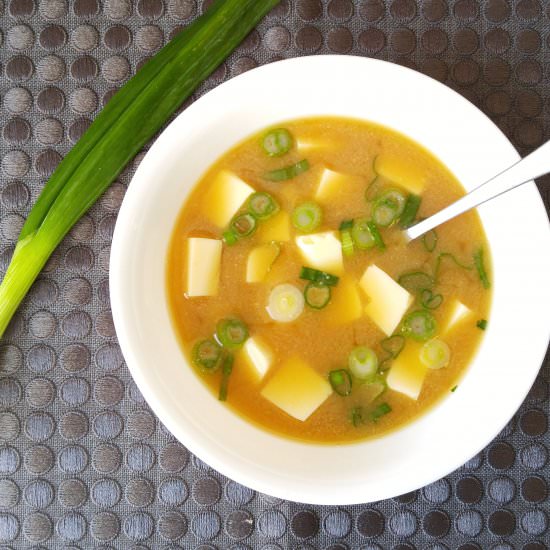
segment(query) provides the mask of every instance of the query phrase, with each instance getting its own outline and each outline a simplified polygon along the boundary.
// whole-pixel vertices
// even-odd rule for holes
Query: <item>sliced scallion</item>
[[[220,345],[214,339],[206,339],[196,343],[193,348],[192,353],[192,362],[202,371],[208,373],[213,373],[220,367],[223,351]]]
[[[389,188],[381,192],[377,200],[382,201],[387,201],[395,206],[396,217],[400,217],[404,210],[406,203],[407,198],[403,192],[398,189],[393,188]]]
[[[421,197],[413,194],[409,194],[407,198],[403,211],[400,218],[399,224],[402,229],[406,229],[410,227],[414,224],[421,202]]]
[[[278,128],[270,131],[262,138],[262,146],[266,154],[272,157],[275,157],[283,155],[288,152],[292,148],[294,141],[291,133],[286,128]]]
[[[369,417],[371,421],[377,422],[381,418],[386,415],[392,412],[392,408],[388,403],[384,402],[379,405],[369,413]]]
[[[487,289],[491,286],[484,263],[484,248],[480,248],[473,254],[474,263],[480,279],[484,288]]]
[[[386,338],[381,341],[380,344],[383,350],[390,354],[392,358],[396,358],[400,354],[403,349],[405,345],[405,338],[401,335],[393,335]]]
[[[336,370],[329,371],[329,381],[331,386],[336,393],[341,396],[350,396],[352,389],[352,379],[349,372],[345,369],[340,369]]]
[[[225,243],[229,246],[231,246],[237,243],[238,242],[238,238],[234,231],[230,230],[223,232],[222,238]]]
[[[219,394],[218,399],[221,401],[226,401],[227,399],[229,380],[231,374],[233,370],[234,357],[230,354],[226,354],[223,361],[222,372],[222,376],[220,384]]]
[[[320,206],[313,202],[306,202],[296,207],[292,214],[292,222],[294,227],[299,231],[305,233],[310,233],[317,229],[322,224],[322,210]]]
[[[346,220],[341,223],[339,228],[340,232],[340,236],[342,247],[342,251],[345,256],[352,256],[354,252],[354,244],[351,232],[354,224],[354,220]]]
[[[237,238],[241,238],[246,237],[252,235],[256,231],[258,223],[256,219],[252,214],[248,213],[241,213],[234,217],[230,225],[230,229],[234,234]]]
[[[463,269],[468,270],[473,270],[473,265],[468,265],[458,260],[454,254],[447,252],[441,252],[437,257],[435,264],[434,273],[434,280],[438,280],[440,268],[443,260],[447,259],[453,262],[457,266]]]
[[[367,380],[371,379],[376,375],[378,368],[378,358],[374,350],[365,346],[359,346],[352,350],[348,357],[348,366],[353,376],[361,380]]]
[[[419,341],[424,341],[433,337],[437,327],[436,320],[430,312],[426,310],[417,310],[408,314],[404,319],[402,327],[402,331],[404,335]]]
[[[357,427],[364,423],[364,412],[363,407],[359,406],[358,406],[351,408],[350,415],[350,420],[354,427]]]
[[[267,311],[272,319],[279,322],[291,322],[297,319],[303,312],[305,304],[303,293],[296,287],[290,284],[282,284],[277,286],[271,291],[268,302]]]
[[[420,361],[429,368],[435,370],[448,366],[451,358],[451,351],[448,345],[440,339],[434,338],[423,345],[420,352]]]
[[[248,210],[257,220],[266,220],[270,218],[279,211],[279,205],[271,195],[265,192],[255,192],[250,197],[248,201]]]
[[[481,319],[477,321],[476,326],[481,330],[486,330],[488,323],[489,322],[485,319]]]
[[[435,294],[429,289],[422,289],[420,296],[422,306],[428,309],[436,309],[442,304],[443,300],[443,296],[440,294]]]
[[[438,236],[435,230],[432,230],[423,235],[422,240],[425,249],[430,253],[434,251],[437,245],[438,240]]]
[[[331,298],[331,287],[321,283],[315,282],[311,282],[304,288],[304,298],[307,305],[314,309],[322,309],[327,306]]]
[[[287,166],[282,168],[270,171],[264,174],[264,179],[274,182],[286,181],[295,178],[310,169],[310,165],[307,159],[303,159],[297,163],[292,165]]]
[[[60,163],[45,186],[27,218],[0,289],[0,335],[2,335],[21,301],[54,250],[73,225],[94,203],[126,165],[190,95],[223,61],[250,32],[262,17],[278,4],[278,0],[217,0],[206,12],[189,25],[154,56],[109,101],[78,142]]]
[[[400,285],[413,294],[420,292],[424,289],[431,289],[434,284],[434,279],[426,273],[421,271],[410,271],[402,274],[398,279],[398,284]]]
[[[372,248],[376,246],[380,249],[384,249],[385,245],[378,229],[373,222],[366,218],[360,218],[355,221],[351,231],[354,243],[359,249],[364,250]]]
[[[398,219],[399,215],[398,205],[392,200],[387,198],[377,200],[374,205],[372,214],[374,223],[379,226],[384,227],[388,227]]]
[[[236,349],[241,347],[247,339],[249,335],[248,329],[244,322],[236,318],[230,318],[226,319],[223,319],[218,322],[216,326],[216,337],[222,346],[229,349]]]
[[[339,277],[323,271],[308,267],[303,266],[301,269],[300,276],[301,279],[323,284],[329,286],[336,286],[339,281]]]

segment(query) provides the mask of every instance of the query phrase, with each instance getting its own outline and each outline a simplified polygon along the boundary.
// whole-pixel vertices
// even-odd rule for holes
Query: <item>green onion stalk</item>
[[[53,251],[71,228],[115,179],[126,165],[155,134],[175,111],[193,92],[229,55],[252,30],[255,26],[280,0],[216,0],[211,7],[164,47],[110,100],[79,141],[61,162],[46,184],[23,226],[12,258],[0,287],[0,337],[4,333],[10,320]]]

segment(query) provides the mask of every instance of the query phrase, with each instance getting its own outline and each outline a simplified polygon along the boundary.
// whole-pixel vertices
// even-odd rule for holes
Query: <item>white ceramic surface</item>
[[[340,115],[375,121],[402,132],[428,148],[450,168],[468,190],[519,159],[517,152],[496,126],[473,105],[440,83],[406,68],[376,60],[344,56],[317,56],[288,60],[264,66],[237,77],[211,91],[178,116],[153,145],[136,172],[121,209],[113,238],[110,271],[111,302],[116,330],[125,360],[143,395],[166,427],[201,459],[228,477],[257,490],[289,500],[323,504],[348,504],[375,501],[411,491],[450,473],[480,451],[500,432],[523,401],[536,376],[548,345],[550,322],[550,232],[547,216],[534,184],[527,184],[481,207],[480,212],[492,249],[494,272],[494,300],[485,341],[457,390],[419,420],[380,439],[347,445],[325,446],[286,440],[263,431],[243,420],[214,398],[186,363],[170,320],[165,285],[165,266],[167,249],[174,222],[189,191],[210,164],[235,143],[266,126],[289,119],[315,115]]]

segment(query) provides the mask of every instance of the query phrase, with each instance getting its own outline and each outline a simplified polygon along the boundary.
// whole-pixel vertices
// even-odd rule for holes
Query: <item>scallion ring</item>
[[[291,322],[298,318],[303,312],[305,304],[303,293],[296,287],[290,284],[282,284],[275,287],[270,294],[267,309],[268,313],[273,320],[280,322]]]
[[[438,240],[438,236],[435,230],[432,230],[423,235],[422,240],[425,250],[430,253],[434,251],[437,245]]]
[[[367,380],[372,378],[376,375],[378,368],[378,358],[376,354],[372,349],[365,346],[359,346],[352,350],[348,357],[348,365],[349,369],[354,376],[361,380]]]
[[[379,195],[377,200],[382,201],[388,201],[395,205],[396,218],[400,217],[404,210],[407,200],[407,199],[404,193],[398,189],[391,188],[383,191]]]
[[[451,351],[448,345],[443,341],[435,337],[434,339],[430,340],[423,345],[420,351],[420,361],[429,368],[435,370],[443,368],[449,364],[451,357]]]
[[[424,289],[431,289],[434,284],[434,278],[422,271],[411,271],[402,274],[398,279],[397,283],[413,294],[420,292]]]
[[[196,343],[193,348],[192,355],[192,362],[202,371],[208,373],[212,373],[217,371],[221,363],[222,353],[223,351],[220,345],[213,339],[206,339]]]
[[[279,211],[279,205],[270,194],[263,192],[254,192],[248,200],[248,210],[257,220],[266,220],[270,218]]]
[[[428,310],[417,310],[408,314],[403,321],[402,330],[404,335],[418,341],[426,341],[434,336],[437,326],[434,316]]]
[[[443,296],[440,294],[435,294],[429,289],[421,289],[420,299],[422,306],[428,309],[436,309],[442,304],[443,300]]]
[[[236,318],[227,318],[219,321],[216,326],[216,337],[222,346],[229,349],[236,349],[241,347],[247,339],[249,335],[248,329],[244,322]]]
[[[307,305],[314,309],[322,309],[326,307],[330,301],[331,297],[331,287],[321,283],[315,282],[311,282],[304,288],[304,298]]]
[[[262,147],[267,155],[274,157],[280,156],[290,151],[294,142],[292,135],[286,128],[278,128],[268,132],[262,139]]]
[[[355,245],[360,249],[364,250],[372,248],[376,246],[381,249],[385,249],[385,246],[381,236],[375,224],[367,218],[361,218],[354,221],[354,224],[351,230],[351,234]]]
[[[320,206],[313,202],[306,202],[296,207],[292,214],[292,224],[297,230],[303,233],[309,233],[317,229],[322,224],[322,210]]]
[[[256,231],[257,227],[257,221],[255,217],[249,213],[243,213],[238,215],[232,220],[230,225],[231,229],[236,236],[240,238],[246,237],[252,235]]]
[[[372,214],[374,223],[381,227],[388,227],[398,219],[399,215],[399,207],[392,199],[388,198],[379,199],[375,202]]]

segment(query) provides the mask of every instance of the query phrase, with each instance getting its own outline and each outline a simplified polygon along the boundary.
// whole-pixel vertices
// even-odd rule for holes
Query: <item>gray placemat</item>
[[[108,263],[110,242],[118,210],[138,158],[65,239],[32,290],[0,345],[0,545],[4,548],[90,548],[311,549],[510,549],[541,550],[548,539],[549,367],[548,360],[524,405],[511,423],[487,449],[451,475],[417,492],[372,505],[345,507],[316,507],[281,501],[235,484],[190,455],[155,418],[129,376],[116,340],[108,299]],[[197,97],[224,80],[260,64],[286,57],[317,53],[351,53],[394,61],[419,69],[459,91],[488,114],[524,153],[549,138],[549,87],[550,9],[547,1],[403,0],[284,0],[202,88]],[[195,0],[0,0],[1,126],[0,267],[4,272],[24,217],[49,174],[116,88],[178,30],[202,9]],[[540,186],[547,208],[550,201],[550,185]],[[479,403],[480,421],[487,404]]]

